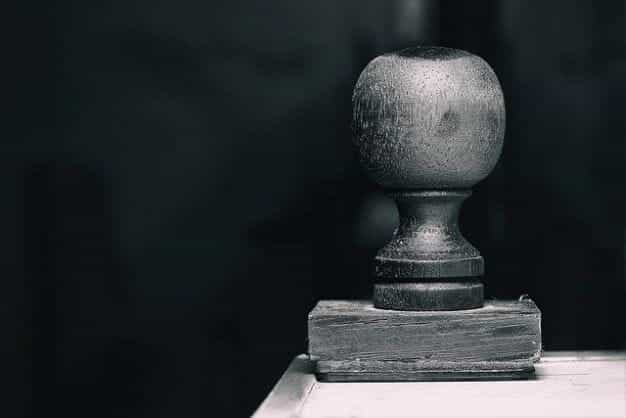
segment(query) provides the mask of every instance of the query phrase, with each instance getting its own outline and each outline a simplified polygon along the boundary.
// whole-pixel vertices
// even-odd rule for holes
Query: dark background
[[[371,287],[368,278],[369,261],[388,238],[398,217],[392,204],[365,179],[354,159],[349,133],[351,89],[362,67],[379,53],[416,44],[436,44],[468,50],[485,58],[498,73],[507,102],[507,129],[503,155],[496,169],[465,205],[461,220],[464,233],[483,253],[488,271],[484,279],[487,297],[514,298],[527,292],[542,309],[545,349],[612,349],[624,347],[625,239],[626,18],[624,1],[497,1],[467,2],[422,0],[303,2],[293,1],[76,1],[21,3],[4,20],[5,101],[9,106],[0,143],[2,199],[0,306],[2,310],[2,416],[46,415],[102,417],[120,416],[179,417],[249,415],[262,400],[294,355],[306,351],[306,314],[319,298],[368,297]]]

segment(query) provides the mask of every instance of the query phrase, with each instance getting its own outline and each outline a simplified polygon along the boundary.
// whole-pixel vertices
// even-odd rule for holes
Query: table
[[[516,381],[412,382],[323,383],[317,381],[313,372],[313,364],[306,355],[297,356],[253,416],[257,418],[278,417],[422,417],[514,417],[626,417],[626,351],[604,351],[570,352],[544,352],[541,361],[536,364],[536,378],[532,380]]]

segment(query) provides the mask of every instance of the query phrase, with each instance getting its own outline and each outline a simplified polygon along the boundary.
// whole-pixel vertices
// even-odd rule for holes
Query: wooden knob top
[[[479,57],[464,51],[439,47],[416,47],[379,56],[370,62],[362,72],[355,87],[353,97],[353,132],[361,163],[372,180],[384,187],[398,189],[452,189],[469,188],[484,178],[492,171],[501,153],[505,128],[505,111],[503,94],[498,79],[489,65]]]

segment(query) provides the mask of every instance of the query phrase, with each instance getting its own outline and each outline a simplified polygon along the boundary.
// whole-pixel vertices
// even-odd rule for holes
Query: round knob
[[[362,72],[355,87],[353,97],[353,132],[361,163],[371,179],[383,187],[399,189],[456,189],[469,188],[487,176],[493,169],[501,153],[505,126],[505,109],[502,91],[496,75],[488,64],[479,57],[464,51],[438,47],[416,47],[380,56],[371,61]]]
[[[480,279],[484,271],[484,261],[478,250],[462,236],[457,222],[462,201],[471,194],[469,188],[487,176],[493,169],[501,153],[505,126],[505,114],[503,94],[496,75],[483,59],[464,51],[444,48],[418,47],[380,56],[370,62],[360,75],[353,93],[353,123],[354,139],[363,167],[374,181],[388,190],[399,206],[400,223],[389,243],[379,250],[374,262],[374,305],[379,308],[417,310],[469,309],[483,306],[483,286]]]

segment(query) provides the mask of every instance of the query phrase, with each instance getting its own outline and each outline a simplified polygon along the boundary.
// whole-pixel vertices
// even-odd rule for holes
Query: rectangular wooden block
[[[316,363],[316,374],[320,380],[333,381],[393,381],[492,379],[520,379],[532,377],[534,372],[533,363],[539,359],[541,350],[540,310],[531,300],[515,301],[486,301],[482,308],[456,311],[394,311],[374,308],[371,301],[320,301],[309,315],[309,354]]]

